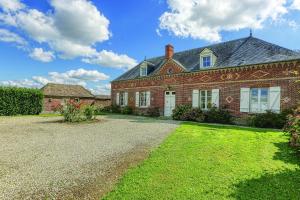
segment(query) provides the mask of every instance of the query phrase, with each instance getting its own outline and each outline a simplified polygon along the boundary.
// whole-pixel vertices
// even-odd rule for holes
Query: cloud
[[[86,85],[90,82],[94,83],[99,83],[99,81],[103,81],[109,79],[109,76],[96,70],[86,70],[82,68],[81,68],[74,70],[70,70],[62,73],[56,72],[50,72],[49,71],[48,76],[34,76],[30,79],[16,80],[0,81],[0,85],[12,86],[21,87],[40,88],[46,84],[49,83],[71,84],[77,85],[88,86]]]
[[[137,65],[137,61],[131,58],[126,55],[122,54],[120,55],[115,53],[111,51],[102,50],[102,51],[98,53],[94,56],[87,58],[82,59],[83,62],[91,64],[95,64],[107,67],[110,67],[119,69],[126,68],[124,69],[129,69]]]
[[[291,7],[293,9],[300,10],[300,0],[294,0]]]
[[[23,5],[19,0],[0,0],[0,5],[1,9],[2,9],[6,12],[13,11],[17,11],[25,7],[24,3]]]
[[[55,58],[55,56],[53,52],[49,51],[45,51],[41,48],[34,48],[34,50],[32,52],[29,56],[34,59],[42,62],[50,62],[54,60]]]
[[[109,95],[111,92],[111,84],[106,84],[102,85],[99,85],[94,88],[90,88],[90,90],[93,94],[98,95],[100,94],[105,95]]]
[[[166,12],[159,18],[160,22],[160,28],[168,31],[176,36],[185,37],[190,37],[196,39],[202,39],[213,42],[221,41],[220,31],[232,31],[247,28],[262,28],[265,21],[270,20],[275,21],[283,15],[288,12],[286,6],[287,0],[249,0],[245,1],[235,0],[219,1],[216,3],[215,1],[199,0],[187,0],[183,1],[179,0],[167,0],[170,10]]]
[[[99,52],[95,47],[96,44],[109,40],[112,35],[109,30],[109,26],[110,22],[91,1],[85,0],[49,0],[52,9],[45,13],[25,6],[14,9],[2,6],[2,9],[7,11],[0,13],[0,22],[20,30],[31,39],[39,43],[47,44],[51,50],[59,57],[63,59],[71,59],[79,57],[88,60],[92,63],[96,62],[101,64],[103,61],[106,66],[119,67],[123,62],[126,68],[134,62],[134,60],[125,55],[118,55],[112,52],[103,50]],[[102,59],[103,55],[106,59],[111,58],[112,63],[107,63]],[[21,2],[15,0],[15,2]]]
[[[4,29],[0,29],[0,41],[5,42],[10,42],[15,43],[22,46],[25,45],[26,45],[26,41],[23,38],[16,34],[8,30]]]

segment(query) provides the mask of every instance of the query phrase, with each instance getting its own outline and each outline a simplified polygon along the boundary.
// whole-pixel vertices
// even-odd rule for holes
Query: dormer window
[[[215,62],[216,62],[216,57],[213,52],[209,49],[208,50],[207,48],[203,50],[200,54],[200,68],[206,68],[204,69],[208,68],[213,67]]]
[[[203,58],[202,56],[202,60],[203,66],[204,68],[209,67],[211,67],[211,56],[204,56]]]
[[[147,76],[147,65],[148,64],[144,63],[140,66],[140,76]]]

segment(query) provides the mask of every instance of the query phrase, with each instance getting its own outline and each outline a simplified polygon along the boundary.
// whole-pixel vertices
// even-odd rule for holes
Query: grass
[[[290,199],[300,199],[300,161],[295,152],[287,145],[288,137],[279,131],[228,126],[208,125],[198,125],[191,123],[184,123],[157,149],[151,153],[148,159],[138,166],[129,170],[120,181],[114,190],[103,199],[200,199]]]

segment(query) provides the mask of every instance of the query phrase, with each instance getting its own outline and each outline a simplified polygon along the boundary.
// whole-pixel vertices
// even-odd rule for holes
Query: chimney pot
[[[166,45],[165,50],[165,55],[166,59],[169,59],[173,57],[174,53],[174,48],[171,44],[167,44],[169,45]]]

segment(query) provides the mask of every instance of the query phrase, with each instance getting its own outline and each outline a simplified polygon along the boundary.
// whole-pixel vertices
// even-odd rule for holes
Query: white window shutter
[[[279,87],[270,87],[269,94],[270,92],[269,97],[269,109],[274,112],[280,112],[281,93],[281,88]]]
[[[119,105],[120,101],[120,93],[117,93],[116,96],[116,105]]]
[[[217,107],[218,109],[219,107],[219,89],[213,89],[212,92],[212,102],[213,106]]]
[[[199,90],[193,90],[192,95],[192,107],[197,108],[199,107]]]
[[[151,104],[150,100],[151,100],[150,94],[151,95],[150,91],[147,91],[146,94],[146,99],[147,97],[146,102],[147,107],[150,107],[150,102]]]
[[[125,97],[125,101],[124,99],[125,105],[126,107],[128,104],[128,92],[126,92],[124,93]]]
[[[139,107],[139,92],[136,92],[135,99],[135,106],[138,107]]]
[[[249,112],[250,108],[250,88],[241,88],[240,95],[240,112]]]

